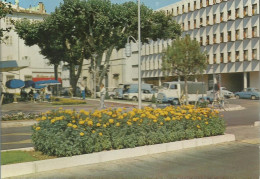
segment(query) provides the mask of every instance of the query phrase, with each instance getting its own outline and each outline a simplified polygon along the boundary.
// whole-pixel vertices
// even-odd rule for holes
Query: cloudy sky
[[[59,6],[60,3],[64,1],[62,0],[20,0],[19,4],[20,4],[21,7],[28,8],[31,4],[31,6],[35,6],[38,5],[39,2],[43,2],[47,11],[47,13],[53,12],[55,8],[55,7]],[[170,4],[172,4],[181,0],[141,0],[141,3],[143,3],[154,10]],[[131,0],[111,0],[112,3],[122,3]],[[10,2],[13,4],[14,4],[15,0],[7,0],[5,1]]]

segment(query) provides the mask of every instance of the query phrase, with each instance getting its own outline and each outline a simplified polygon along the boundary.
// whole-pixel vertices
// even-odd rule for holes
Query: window
[[[247,38],[248,36],[248,28],[244,28],[244,38]]]
[[[256,59],[257,57],[257,49],[252,49],[252,60]]]
[[[228,41],[231,41],[231,31],[228,31]]]
[[[252,37],[256,37],[257,35],[257,26],[253,26],[255,27],[252,27]]]
[[[235,35],[236,40],[239,40],[239,30],[236,30]]]
[[[224,53],[221,53],[220,56],[220,62],[223,63],[224,61]]]
[[[223,17],[224,13],[222,13],[224,12],[220,13],[220,22],[223,22]]]
[[[248,50],[244,50],[244,60],[248,60]]]
[[[206,45],[210,44],[209,43],[209,34],[206,39]]]
[[[209,25],[209,15],[208,17],[207,15],[206,20],[207,25]]]
[[[177,14],[179,14],[179,7],[177,7]]]
[[[200,0],[200,8],[202,8],[203,2],[202,4],[202,0]]]
[[[194,20],[194,28],[197,28],[196,24],[196,20]]]
[[[11,26],[13,21],[11,17],[6,17],[4,20],[6,24],[6,26]]]
[[[213,4],[216,4],[216,0],[213,0]]]
[[[223,42],[224,40],[224,33],[221,33],[220,36],[220,42]]]
[[[206,0],[206,5],[209,6],[209,0]]]
[[[244,9],[244,16],[248,16],[248,6],[245,6]]]
[[[174,11],[172,7],[172,12],[170,13],[174,14]]]
[[[6,77],[6,81],[7,81],[11,80],[15,78],[14,75],[7,75]]]
[[[257,4],[253,4],[252,7],[252,15],[258,14],[257,13]]]
[[[200,44],[202,47],[203,43],[203,37],[200,37]]]
[[[231,10],[229,10],[228,13],[228,20],[231,19]]]
[[[13,45],[12,41],[13,43],[12,36],[7,36],[9,37],[5,40],[7,41],[5,41],[7,46],[12,46]]]
[[[203,18],[200,18],[200,26],[203,26]]]
[[[182,5],[182,12],[184,12],[184,5]]]
[[[190,21],[188,21],[188,30],[190,30]]]
[[[216,21],[216,14],[214,14],[213,17],[213,22],[215,25]]]
[[[196,10],[196,1],[194,1],[194,10]]]
[[[236,51],[236,60],[238,63],[239,59],[239,51]]]
[[[182,30],[184,30],[184,23],[182,23]]]
[[[228,52],[228,62],[231,62],[231,52]]]
[[[214,54],[213,57],[213,63],[216,64],[217,63],[216,58],[216,54]]]
[[[213,34],[213,43],[216,43],[216,34]]]
[[[238,18],[239,18],[239,9],[238,7],[235,11],[235,17]]]
[[[24,81],[27,81],[32,80],[32,76],[29,75],[25,75],[24,77]]]
[[[209,55],[207,55],[207,62],[209,65]]]
[[[190,12],[190,3],[188,3],[188,12]]]

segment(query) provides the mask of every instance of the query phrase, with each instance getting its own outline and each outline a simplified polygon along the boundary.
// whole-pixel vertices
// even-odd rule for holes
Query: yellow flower
[[[168,117],[163,120],[167,121],[170,121],[171,120],[170,117]]]
[[[152,121],[155,123],[158,121],[155,119]]]
[[[91,126],[93,125],[93,121],[88,121],[88,125]]]
[[[86,115],[88,115],[91,114],[87,111],[83,113]]]
[[[108,126],[105,124],[102,126],[105,128]]]
[[[36,127],[36,130],[40,130],[40,127]]]
[[[44,116],[42,116],[42,120],[46,120],[47,118]]]
[[[53,119],[52,118],[51,123],[53,123],[57,120]]]
[[[114,120],[113,119],[109,119],[109,123],[113,124],[114,122]]]
[[[80,136],[84,136],[84,133],[82,132],[80,132]]]
[[[76,121],[74,120],[72,120],[72,123],[76,123]]]
[[[113,113],[112,117],[116,117],[118,115],[114,114]]]
[[[176,120],[176,118],[174,117],[172,117],[172,120]]]
[[[200,125],[197,125],[197,128],[200,129]]]
[[[163,125],[163,122],[160,122],[160,125]]]
[[[121,125],[120,124],[118,121],[116,124],[117,127]]]
[[[99,134],[101,137],[103,135],[101,131]]]
[[[205,122],[206,125],[208,125],[208,122]]]
[[[62,110],[64,108],[60,107],[59,110]]]
[[[191,117],[189,115],[185,115],[185,118],[188,119]]]
[[[102,125],[99,123],[97,123],[96,126],[99,127]]]
[[[77,125],[75,125],[71,126],[75,129],[77,128]]]
[[[128,125],[132,125],[132,123],[128,121],[127,123]]]
[[[79,124],[83,125],[85,122],[86,121],[81,120],[80,119]]]
[[[72,127],[72,124],[70,123],[67,124],[68,127]]]

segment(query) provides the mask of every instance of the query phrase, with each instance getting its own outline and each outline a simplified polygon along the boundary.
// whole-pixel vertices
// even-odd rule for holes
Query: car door
[[[252,93],[252,89],[251,88],[247,88],[245,95],[245,98],[251,98]]]

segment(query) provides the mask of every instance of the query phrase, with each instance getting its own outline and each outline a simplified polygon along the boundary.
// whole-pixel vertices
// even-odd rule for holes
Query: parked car
[[[223,96],[227,98],[229,98],[234,97],[234,93],[228,90],[224,87],[220,87],[221,96]],[[214,96],[214,91],[213,90],[209,90],[208,92],[207,90],[207,95],[211,97],[212,96]]]
[[[244,90],[240,92],[236,92],[235,95],[235,96],[237,99],[242,98],[256,100],[254,99],[259,99],[260,95],[260,93],[259,89],[253,88],[245,88]]]
[[[69,93],[70,89],[71,88],[64,87],[62,89],[61,87],[60,95],[63,96],[70,96],[70,91]],[[77,87],[76,90],[76,97],[81,97],[81,91],[79,87]]]
[[[147,90],[142,90],[142,92],[141,96],[143,101],[151,101],[152,99],[153,93],[151,91]],[[131,100],[136,101],[138,100],[138,93],[134,92],[136,93],[127,93],[123,94],[123,99]]]

